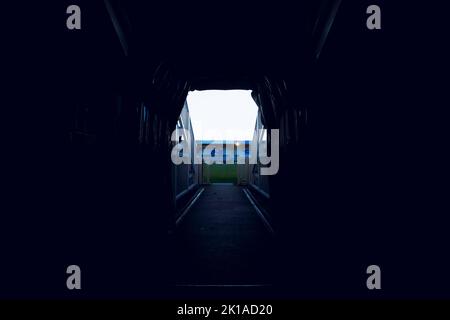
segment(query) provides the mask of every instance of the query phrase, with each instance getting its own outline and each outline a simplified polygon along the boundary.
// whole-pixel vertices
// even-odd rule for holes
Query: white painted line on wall
[[[205,189],[203,188],[202,188],[195,197],[190,203],[183,211],[179,218],[176,221],[176,226],[178,226],[186,215],[190,209],[195,203],[198,199]]]
[[[257,206],[251,197],[246,189],[244,187],[243,191],[254,208],[262,220],[265,226],[272,235],[274,234],[274,231],[272,227],[264,215]]]

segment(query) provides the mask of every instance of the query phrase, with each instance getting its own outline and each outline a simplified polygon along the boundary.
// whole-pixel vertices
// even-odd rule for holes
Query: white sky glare
[[[206,90],[204,91],[193,91],[189,92],[187,99],[188,108],[190,113],[195,140],[229,140],[233,141],[238,140],[252,140],[256,121],[258,107],[251,96],[251,90]]]

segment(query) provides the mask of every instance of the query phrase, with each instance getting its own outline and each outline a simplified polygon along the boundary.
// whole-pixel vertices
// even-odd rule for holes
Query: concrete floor
[[[203,193],[178,226],[175,237],[176,254],[175,261],[176,285],[209,285],[225,286],[244,285],[249,286],[270,284],[271,280],[270,262],[272,262],[273,246],[272,236],[267,230],[243,191],[241,187],[229,184],[213,184],[206,187]]]

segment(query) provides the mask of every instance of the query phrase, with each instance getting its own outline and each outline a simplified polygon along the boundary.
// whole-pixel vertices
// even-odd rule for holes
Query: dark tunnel
[[[83,10],[83,28],[78,32],[67,32],[62,13],[70,3],[62,0],[48,9],[55,18],[46,20],[39,32],[47,33],[22,50],[18,79],[22,89],[11,93],[25,106],[12,110],[14,120],[6,127],[12,137],[5,150],[6,183],[3,242],[0,297],[51,298],[167,298],[182,297],[309,298],[377,298],[379,293],[369,292],[365,285],[366,267],[375,263],[383,268],[383,297],[448,297],[450,282],[447,252],[448,226],[442,190],[438,146],[443,143],[445,124],[430,89],[415,80],[417,76],[426,78],[430,69],[417,67],[416,60],[422,49],[401,47],[410,44],[402,26],[393,17],[405,8],[385,2],[384,24],[393,31],[367,32],[364,13],[370,1],[321,0],[290,3],[228,2],[219,4],[108,0],[79,2]],[[245,186],[204,185],[200,179],[191,181],[181,195],[171,160],[171,137],[190,90],[250,90],[259,110],[261,124],[267,129],[279,129],[280,163],[278,174],[252,180]],[[83,291],[66,291],[64,276],[67,265],[78,264],[83,271]],[[191,231],[206,220],[224,225],[201,234]],[[225,234],[231,234],[240,251],[222,243]],[[259,210],[273,232],[269,232],[252,205]],[[222,212],[229,212],[233,222],[223,222]],[[184,227],[176,224],[184,212]]]

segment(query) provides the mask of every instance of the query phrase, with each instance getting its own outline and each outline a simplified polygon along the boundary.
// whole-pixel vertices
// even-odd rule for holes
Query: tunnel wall
[[[158,90],[146,95],[139,91],[140,75],[124,52],[102,1],[81,1],[84,28],[79,32],[68,32],[64,22],[64,14],[70,2],[63,1],[43,7],[49,19],[41,23],[41,33],[33,43],[33,47],[24,49],[23,64],[15,72],[24,72],[22,84],[16,93],[22,107],[11,119],[11,145],[8,162],[10,170],[4,180],[10,187],[11,194],[2,210],[2,225],[9,226],[1,236],[8,245],[5,249],[1,272],[7,276],[0,291],[0,297],[40,298],[115,297],[151,296],[164,294],[161,285],[167,285],[168,225],[173,222],[174,206],[171,199],[169,132],[175,122],[162,111],[167,103]],[[73,264],[79,265],[87,285],[78,296],[65,288],[66,268]]]
[[[394,5],[384,3],[385,23],[390,32],[371,32],[364,28],[364,21],[358,18],[371,3],[367,1],[355,4],[343,1],[320,57],[312,65],[310,82],[302,82],[286,78],[287,90],[279,98],[276,93],[271,95],[280,113],[278,120],[282,144],[279,174],[271,179],[271,195],[276,205],[275,224],[279,231],[281,254],[280,261],[287,274],[279,281],[292,284],[289,291],[294,295],[306,297],[363,297],[367,298],[388,297],[423,297],[425,292],[434,297],[445,296],[449,281],[441,277],[450,266],[443,255],[445,243],[439,239],[445,234],[446,219],[440,208],[444,203],[436,198],[442,185],[431,181],[436,173],[430,166],[429,157],[437,152],[436,143],[444,137],[433,128],[444,128],[436,116],[440,103],[435,101],[437,91],[417,81],[417,77],[429,79],[428,71],[417,66],[416,53],[425,51],[416,46],[402,47],[416,42],[406,26],[399,26],[394,17],[402,16],[402,10]],[[373,264],[380,265],[390,286],[379,295],[366,289],[364,279],[366,267]],[[422,170],[431,170],[435,174],[424,174]],[[289,96],[293,91],[299,99]],[[433,162],[440,163],[439,156]]]
[[[174,192],[177,211],[182,210],[196,192],[202,182],[202,177],[203,173],[202,164],[194,164],[194,158],[197,147],[189,113],[187,102],[185,102],[178,121],[177,122],[176,129],[180,132],[180,130],[185,130],[188,132],[188,136],[184,136],[184,139],[189,139],[191,164],[184,164],[176,165],[172,163],[172,185]],[[172,142],[173,147],[178,142]],[[177,212],[177,217],[180,212]]]
[[[261,166],[258,156],[258,162],[255,164],[250,164],[246,167],[248,167],[248,178],[249,184],[254,190],[256,192],[260,193],[264,197],[269,198],[270,196],[269,180],[269,176],[263,175],[260,174]],[[255,131],[253,141],[258,141],[258,145],[262,140],[262,132],[257,130],[261,130],[265,129],[261,119],[261,112],[259,108],[258,111],[255,126]],[[259,152],[259,148],[256,148],[258,154]],[[259,136],[257,135],[259,131]]]

